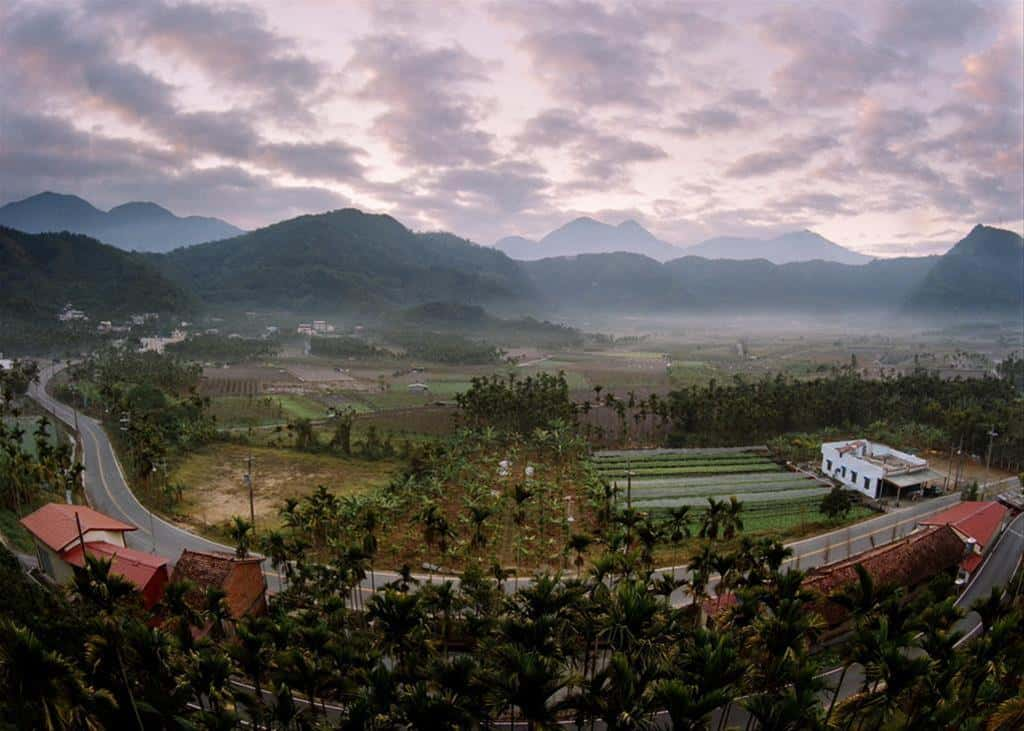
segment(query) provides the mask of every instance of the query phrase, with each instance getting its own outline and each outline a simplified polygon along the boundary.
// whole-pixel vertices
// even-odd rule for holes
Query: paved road
[[[1024,555],[1024,514],[1021,514],[1009,524],[956,602],[956,606],[967,610],[977,600],[989,595],[993,588],[1005,586],[1013,576]],[[840,697],[843,698],[860,691],[863,681],[863,667],[856,665],[851,667],[844,679]],[[954,627],[964,635],[960,643],[967,641],[981,630],[980,616],[970,610]],[[825,675],[830,687],[834,689],[842,670],[836,669]]]
[[[111,444],[100,422],[79,412],[76,420],[83,445],[85,491],[91,504],[97,509],[137,526],[138,530],[129,535],[128,542],[134,548],[159,554],[175,562],[185,548],[209,551],[233,551],[232,547],[216,543],[172,524],[155,515],[139,502],[128,486]],[[957,494],[911,504],[873,519],[821,535],[788,544],[795,554],[784,567],[806,569],[843,559],[851,555],[895,540],[911,532],[921,518],[945,508],[960,500]],[[53,399],[46,391],[46,385],[61,365],[43,367],[38,384],[31,385],[29,394],[57,418],[73,428],[76,422],[75,410]],[[271,591],[281,590],[281,576],[265,564],[265,571]],[[393,571],[376,571],[372,581],[377,587],[398,577]],[[660,570],[682,579],[690,574],[684,567],[667,567]],[[688,601],[688,596],[679,590],[672,598],[678,605]],[[517,586],[516,582],[510,580],[506,585],[511,592]],[[363,591],[370,592],[371,579],[364,582]],[[523,577],[517,583],[520,587],[528,583],[530,578]],[[458,578],[433,576],[434,581]],[[418,574],[419,580],[426,581],[431,577]]]
[[[82,446],[82,461],[85,467],[84,478],[86,494],[91,507],[136,526],[137,530],[126,535],[129,546],[138,550],[160,554],[175,563],[185,548],[203,551],[226,551],[233,552],[234,548],[211,541],[172,524],[155,515],[139,502],[128,486],[109,439],[98,421],[79,412],[76,418]],[[29,395],[57,418],[74,429],[76,422],[75,410],[53,399],[46,391],[46,385],[59,367],[42,369],[38,383],[30,386]],[[276,573],[269,571],[267,584],[275,590],[280,582]]]

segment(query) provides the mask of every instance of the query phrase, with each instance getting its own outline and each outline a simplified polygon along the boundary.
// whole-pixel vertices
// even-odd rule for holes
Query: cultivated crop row
[[[741,474],[767,472],[780,472],[779,467],[772,462],[760,463],[734,465],[719,465],[715,464],[660,467],[655,468],[600,470],[601,474],[608,479],[625,479],[630,472],[634,477],[649,477],[680,475],[692,475]]]

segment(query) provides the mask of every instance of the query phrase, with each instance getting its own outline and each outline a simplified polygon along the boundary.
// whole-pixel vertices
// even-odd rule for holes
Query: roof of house
[[[915,471],[903,474],[887,475],[883,478],[888,482],[902,488],[918,485],[928,482],[936,481],[944,479],[944,475],[932,469],[929,468],[921,470]]]
[[[111,572],[123,576],[141,589],[146,587],[149,582],[159,573],[161,568],[166,568],[168,562],[166,558],[132,549],[118,546],[102,541],[95,541],[85,543],[85,548],[90,555],[112,560]],[[81,567],[85,565],[83,546],[76,544],[62,554],[62,559],[68,563]]]
[[[973,538],[982,549],[989,544],[1008,513],[1008,509],[1000,503],[992,501],[964,501],[948,509],[921,521],[922,525],[948,525],[967,538]]]
[[[964,549],[963,542],[950,527],[942,525],[928,527],[899,540],[855,555],[848,559],[809,571],[803,583],[804,587],[818,592],[826,597],[835,591],[858,580],[855,565],[862,564],[877,585],[893,585],[910,587],[919,584],[946,569],[957,565],[963,557]],[[825,602],[819,608],[829,624],[834,626],[843,620],[843,609],[830,602]]]
[[[185,549],[175,565],[173,579],[177,581],[188,580],[201,590],[210,587],[217,587],[225,590],[227,602],[233,617],[237,618],[248,613],[264,599],[265,582],[260,565],[263,561],[263,557],[253,557],[241,559],[229,553],[213,552],[201,552]]]
[[[55,551],[60,552],[70,544],[78,540],[78,522],[83,534],[92,531],[100,531],[123,532],[136,530],[135,526],[120,521],[85,506],[56,503],[50,503],[43,506],[20,521],[31,534]],[[79,519],[76,524],[76,513]]]

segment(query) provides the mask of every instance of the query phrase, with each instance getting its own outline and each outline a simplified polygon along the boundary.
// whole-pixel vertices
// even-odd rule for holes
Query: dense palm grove
[[[925,446],[948,450],[952,443],[973,454],[985,454],[993,425],[1000,436],[993,446],[992,461],[1018,472],[1024,465],[1024,423],[1021,399],[1010,378],[949,381],[923,371],[909,375],[883,380],[866,380],[847,370],[824,378],[797,382],[781,376],[749,383],[739,378],[727,385],[712,383],[672,392],[667,399],[657,402],[657,410],[672,422],[668,442],[671,446],[746,444],[793,432],[811,432],[831,427],[862,429],[874,424],[924,436]]]
[[[512,718],[531,728],[548,728],[560,720],[574,728],[644,729],[654,726],[693,729],[715,727],[723,709],[731,709],[729,724],[768,729],[861,728],[865,729],[968,728],[1015,729],[1024,717],[1024,640],[1021,598],[991,598],[978,607],[984,630],[960,648],[949,576],[909,596],[902,588],[874,587],[868,579],[827,600],[843,605],[850,617],[846,642],[824,655],[813,651],[826,628],[816,611],[823,599],[804,592],[799,572],[778,573],[786,552],[778,544],[746,542],[737,553],[718,555],[711,547],[691,565],[693,579],[682,583],[652,570],[634,540],[577,577],[541,576],[510,594],[500,580],[471,567],[457,584],[445,580],[424,584],[401,574],[372,593],[352,591],[367,569],[357,550],[339,545],[330,564],[305,562],[300,550],[287,550],[289,587],[273,601],[270,615],[230,624],[222,593],[208,590],[199,606],[185,601],[186,586],[171,583],[163,600],[159,626],[153,627],[130,588],[99,561],[89,563],[64,597],[52,594],[29,581],[5,551],[0,559],[5,591],[0,598],[0,717],[9,728],[225,729],[245,726],[272,729],[343,728],[476,728]],[[723,618],[704,629],[691,608],[673,606],[667,598],[678,588],[697,600],[728,587],[740,600]],[[846,669],[855,662],[865,669],[859,694],[835,699],[819,673],[835,665]],[[712,573],[721,573],[724,583],[707,588]],[[210,629],[202,640],[192,634],[198,626]]]

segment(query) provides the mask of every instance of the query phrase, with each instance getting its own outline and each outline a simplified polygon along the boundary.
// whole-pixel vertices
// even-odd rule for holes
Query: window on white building
[[[865,490],[870,490],[870,479],[869,477],[865,477],[863,478],[864,482],[864,486]]]

